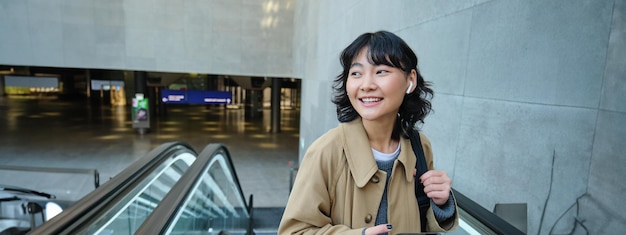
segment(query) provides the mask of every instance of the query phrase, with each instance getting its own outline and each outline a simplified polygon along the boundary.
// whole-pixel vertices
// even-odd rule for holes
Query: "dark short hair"
[[[333,87],[334,93],[332,101],[337,106],[337,117],[339,122],[348,122],[356,119],[359,115],[351,104],[346,91],[346,84],[349,73],[350,67],[354,59],[364,47],[368,47],[368,55],[370,63],[377,65],[386,65],[401,69],[408,76],[414,68],[417,75],[417,86],[415,90],[409,94],[405,95],[402,103],[399,109],[399,114],[392,135],[392,139],[399,139],[401,134],[406,137],[410,136],[418,121],[423,123],[424,119],[432,109],[429,99],[433,98],[433,92],[430,88],[430,82],[425,81],[420,72],[418,66],[418,59],[416,55],[406,42],[396,35],[390,32],[384,31],[370,33],[365,33],[356,38],[354,41],[343,50],[340,56],[340,60],[343,70],[334,81]]]

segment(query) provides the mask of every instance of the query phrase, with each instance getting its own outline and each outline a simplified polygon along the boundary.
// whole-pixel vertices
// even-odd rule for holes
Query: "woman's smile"
[[[366,104],[379,102],[383,100],[383,98],[375,97],[366,97],[362,98],[359,98],[360,101]]]

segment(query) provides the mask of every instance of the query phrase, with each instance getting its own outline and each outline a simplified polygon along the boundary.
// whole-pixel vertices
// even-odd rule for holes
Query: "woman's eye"
[[[386,70],[379,70],[378,69],[377,74],[384,74],[390,72]]]
[[[351,71],[350,76],[359,76],[362,74],[359,72],[352,72]]]

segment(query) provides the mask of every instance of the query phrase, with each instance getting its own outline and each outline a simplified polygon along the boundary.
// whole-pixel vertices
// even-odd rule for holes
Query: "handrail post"
[[[98,188],[100,185],[99,177],[99,173],[97,169],[94,169],[94,182],[95,188]]]
[[[253,194],[250,194],[248,206],[249,221],[247,234],[250,235],[254,235],[253,229],[254,227],[253,210]]]

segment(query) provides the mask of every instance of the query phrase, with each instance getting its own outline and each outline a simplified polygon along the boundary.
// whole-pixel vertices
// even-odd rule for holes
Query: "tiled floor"
[[[222,107],[188,106],[170,106],[166,115],[152,120],[150,131],[142,136],[132,126],[130,119],[130,107],[126,106],[94,105],[87,101],[63,101],[59,99],[0,97],[0,165],[92,169],[97,169],[100,173],[100,183],[104,183],[134,161],[161,144],[173,141],[186,142],[199,152],[209,143],[223,143],[229,148],[245,197],[254,194],[254,207],[284,207],[288,198],[289,176],[289,161],[297,162],[298,156],[299,111],[294,109],[282,109],[281,114],[281,133],[270,133],[270,110],[266,109],[250,117],[244,113],[244,109],[226,109]],[[0,170],[0,184],[16,185],[51,193],[62,199],[76,200],[94,188],[92,175],[25,172]]]

